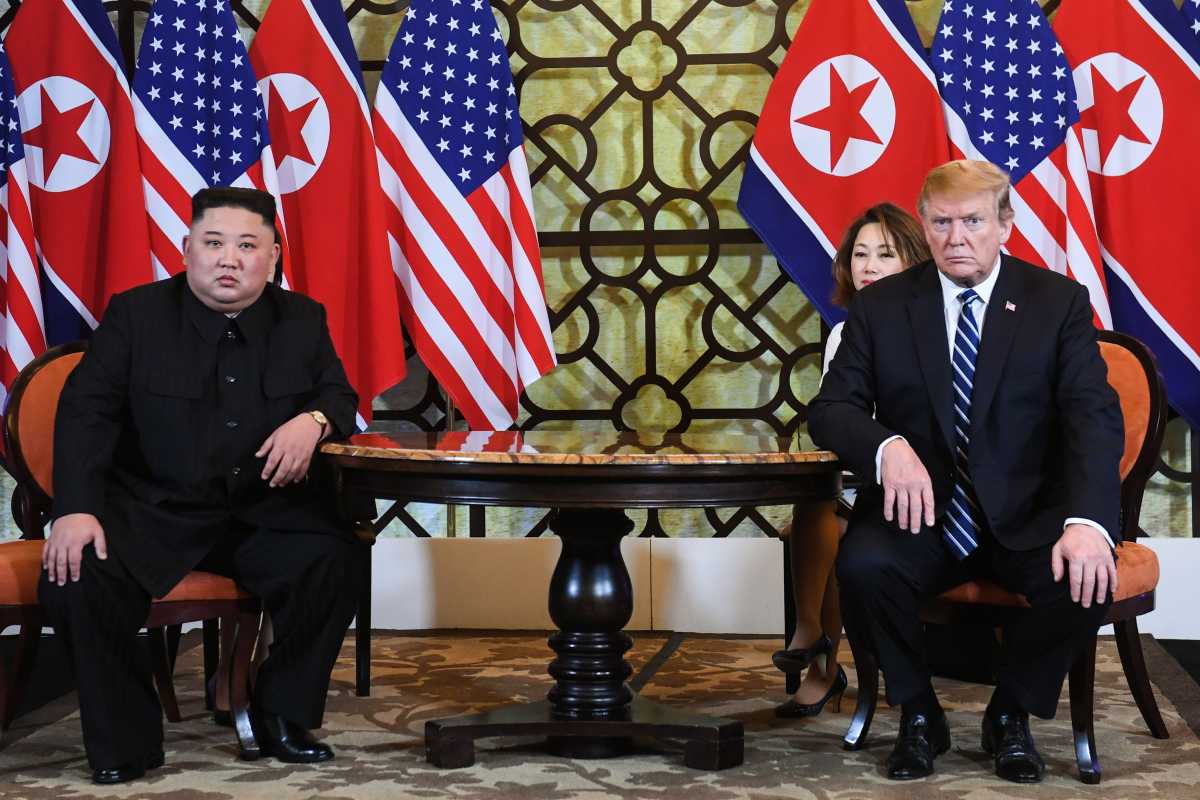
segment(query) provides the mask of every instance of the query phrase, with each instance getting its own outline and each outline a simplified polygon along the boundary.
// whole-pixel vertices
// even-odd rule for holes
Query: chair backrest
[[[32,495],[28,499],[39,505],[48,505],[53,495],[53,473],[54,431],[59,397],[68,377],[80,360],[86,347],[85,342],[71,342],[49,350],[24,367],[14,382],[4,412],[4,438],[10,469],[19,486]]]
[[[1122,538],[1128,540],[1135,538],[1141,533],[1138,524],[1143,493],[1147,482],[1156,465],[1166,427],[1166,400],[1164,388],[1152,354],[1146,346],[1131,336],[1110,331],[1100,331],[1098,335],[1101,354],[1107,365],[1109,383],[1118,394],[1124,421],[1125,443],[1120,465],[1121,485],[1121,516]]]

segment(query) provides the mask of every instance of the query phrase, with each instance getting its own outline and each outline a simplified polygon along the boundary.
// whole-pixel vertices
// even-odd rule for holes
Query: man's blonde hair
[[[936,194],[953,198],[984,192],[990,192],[995,198],[998,217],[1002,220],[1011,220],[1014,214],[1010,198],[1010,185],[1008,175],[996,165],[986,161],[961,159],[945,163],[931,170],[925,178],[918,200],[918,213],[925,218],[930,197]]]

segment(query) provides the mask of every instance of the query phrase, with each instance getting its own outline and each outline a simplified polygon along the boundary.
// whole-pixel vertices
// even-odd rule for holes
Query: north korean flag
[[[99,320],[112,294],[152,280],[149,241],[130,94],[115,33],[99,0],[25,0],[5,38],[12,68],[27,164],[31,208],[41,268],[47,344],[51,346],[87,335]]]
[[[290,259],[287,276],[290,287],[323,303],[332,337],[348,376],[359,393],[361,421],[370,421],[372,398],[403,379],[405,361],[396,286],[387,237],[385,198],[380,182],[370,118],[358,60],[340,1],[336,0],[273,0],[250,49],[250,59],[267,112],[272,158],[282,202]]]
[[[1171,0],[1067,0],[1060,8],[1053,25],[1073,69],[1081,114],[1076,127],[1082,139],[1106,273],[1114,328],[1137,336],[1154,350],[1173,406],[1195,427],[1200,427],[1200,316],[1196,310],[1200,289],[1200,241],[1193,230],[1200,213],[1200,197],[1185,176],[1200,175],[1200,116],[1195,105],[1200,94],[1200,67],[1191,34]]]
[[[825,319],[831,323],[844,318],[844,312],[831,304],[831,260],[849,222],[869,206],[887,200],[914,211],[921,184],[928,170],[950,158],[938,89],[910,16],[902,0],[813,0],[770,88],[757,127],[738,201],[739,210]]]

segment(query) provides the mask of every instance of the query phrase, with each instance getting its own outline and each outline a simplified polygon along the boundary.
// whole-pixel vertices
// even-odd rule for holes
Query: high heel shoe
[[[226,727],[234,727],[232,710],[218,708],[216,704],[216,681],[220,673],[216,673],[208,682],[207,688],[213,704],[212,713],[212,718],[215,725]]]
[[[773,663],[778,669],[786,674],[802,674],[817,656],[829,654],[832,649],[832,643],[827,635],[822,634],[818,640],[811,646],[807,648],[795,648],[775,651],[772,656]]]
[[[807,704],[798,703],[793,697],[775,708],[775,716],[783,718],[790,718],[809,717],[818,715],[829,701],[834,698],[833,712],[840,712],[841,700],[848,685],[848,678],[843,668],[839,666],[837,675],[832,685],[823,697],[815,703]]]

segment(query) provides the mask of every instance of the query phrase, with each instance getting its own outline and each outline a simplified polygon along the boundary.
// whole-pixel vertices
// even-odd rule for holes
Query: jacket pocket
[[[263,379],[263,392],[269,398],[279,398],[312,392],[313,386],[312,377],[302,370],[291,368],[267,369]]]
[[[165,371],[159,371],[148,376],[146,387],[150,393],[162,396],[185,399],[199,399],[202,394],[201,382],[197,376],[175,374]]]

